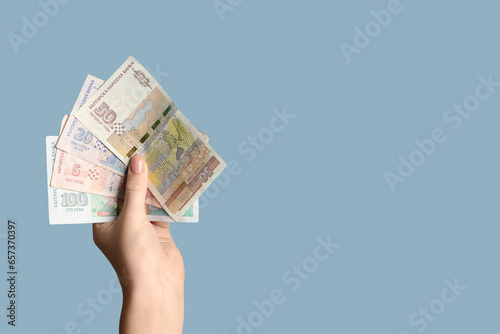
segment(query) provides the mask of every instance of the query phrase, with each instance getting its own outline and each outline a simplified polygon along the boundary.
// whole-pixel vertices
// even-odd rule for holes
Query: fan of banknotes
[[[70,115],[64,115],[59,136],[50,136],[46,138],[49,215],[50,224],[66,224],[108,222],[116,219],[123,201],[127,167],[133,154],[141,154],[146,161],[149,171],[148,193],[145,199],[145,209],[151,221],[199,222],[198,198],[227,165],[208,143],[209,136],[195,128],[177,108],[169,96],[149,72],[134,57],[129,57],[107,81],[88,75]]]

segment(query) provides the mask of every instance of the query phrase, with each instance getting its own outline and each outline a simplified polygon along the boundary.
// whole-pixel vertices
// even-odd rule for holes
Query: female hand
[[[107,258],[112,265],[117,274],[121,284],[123,293],[123,304],[120,322],[120,334],[139,333],[182,333],[184,312],[184,266],[182,257],[170,233],[169,223],[155,222],[148,221],[145,209],[145,200],[148,183],[148,172],[146,164],[140,155],[136,155],[131,159],[126,184],[126,192],[124,205],[117,220],[113,222],[94,224],[93,229],[94,242]]]

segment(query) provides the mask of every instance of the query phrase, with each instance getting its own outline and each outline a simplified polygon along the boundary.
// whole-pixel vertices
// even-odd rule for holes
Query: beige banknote
[[[57,147],[56,154],[61,150],[69,154],[65,154],[63,159],[73,159],[70,157],[74,156],[95,164],[100,167],[107,169],[120,176],[123,176],[126,167],[120,161],[118,162],[125,167],[121,168],[105,168],[108,167],[113,166],[113,164],[106,164],[98,160],[94,161],[84,154],[82,155],[80,150],[75,150],[71,145],[67,146],[63,145],[62,149]],[[91,75],[88,75],[73,108],[72,113],[78,109],[100,86],[104,81]],[[67,143],[66,138],[61,138],[70,124],[67,121],[73,122],[77,120],[71,115],[64,115],[63,119],[61,123],[60,135],[57,142],[60,143]],[[145,203],[157,208],[161,208],[160,204],[148,189],[146,197]],[[77,190],[74,188],[79,188],[80,186],[76,184],[64,183],[67,190]],[[125,195],[119,192],[118,197],[121,198]],[[208,139],[209,135],[204,134]],[[109,158],[105,161],[110,162]],[[115,156],[114,160],[118,160]]]
[[[97,165],[112,172],[120,175],[124,175],[126,171],[126,165],[118,158],[83,125],[73,116],[74,112],[80,108],[98,89],[105,81],[91,75],[88,75],[80,92],[73,108],[72,112],[64,126],[57,144],[57,148]],[[209,136],[201,132],[203,137],[208,141]]]
[[[211,147],[201,134],[176,107],[169,96],[145,68],[132,56],[125,62],[74,115],[83,125],[123,162],[127,164],[132,156],[137,153],[143,155],[149,168],[149,188],[161,205],[174,220],[178,220],[223,170],[226,164]]]

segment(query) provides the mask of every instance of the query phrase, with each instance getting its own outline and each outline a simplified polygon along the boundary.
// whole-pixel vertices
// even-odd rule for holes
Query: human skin
[[[120,334],[154,334],[158,333],[167,334],[182,334],[184,313],[184,282],[185,274],[182,256],[170,234],[169,223],[159,222],[150,222],[147,218],[144,206],[148,182],[148,171],[145,163],[141,156],[135,155],[131,160],[127,178],[125,199],[123,207],[117,220],[113,222],[94,224],[93,229],[94,242],[107,258],[117,273],[123,292],[123,303],[120,321]]]

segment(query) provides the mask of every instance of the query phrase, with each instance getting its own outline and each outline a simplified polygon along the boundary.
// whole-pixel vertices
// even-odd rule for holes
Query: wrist
[[[162,288],[158,284],[142,280],[139,281],[135,280],[129,280],[126,284],[122,284],[123,298],[123,303],[130,302],[139,303],[148,302],[147,305],[151,305],[156,308],[162,305],[163,297]]]
[[[119,333],[149,333],[154,334],[159,333],[178,334],[182,333],[184,312],[183,291],[181,295],[176,291],[166,288],[160,284],[146,280],[144,281],[135,281],[123,288],[123,303],[122,316],[120,324],[121,329]]]

